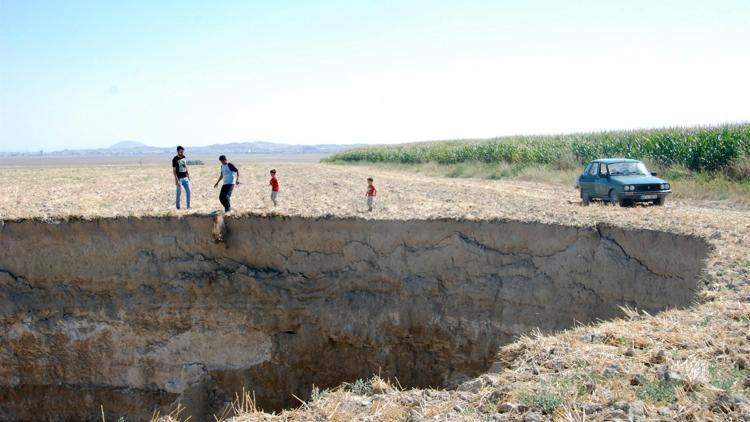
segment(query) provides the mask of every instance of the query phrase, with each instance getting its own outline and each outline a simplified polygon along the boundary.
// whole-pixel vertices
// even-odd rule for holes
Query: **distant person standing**
[[[225,214],[231,212],[231,206],[230,199],[235,185],[240,184],[239,179],[239,171],[232,163],[228,162],[225,155],[221,155],[219,158],[221,165],[220,176],[214,186],[216,188],[219,182],[223,180],[223,185],[220,192],[219,199],[225,210]]]
[[[374,199],[377,193],[377,191],[373,183],[373,179],[374,178],[371,177],[367,178],[368,187],[366,193],[367,199],[368,211],[372,211],[373,209]]]
[[[274,207],[278,206],[277,205],[277,198],[279,191],[279,183],[277,178],[276,177],[276,171],[277,170],[273,169],[270,172],[271,178],[269,184],[271,187],[271,199],[273,203]]]
[[[187,209],[191,209],[191,194],[189,174],[187,166],[187,160],[184,154],[184,149],[181,145],[176,147],[177,155],[172,160],[173,174],[174,174],[176,189],[176,209],[180,210],[181,200],[181,191],[184,187],[186,194],[186,203]]]

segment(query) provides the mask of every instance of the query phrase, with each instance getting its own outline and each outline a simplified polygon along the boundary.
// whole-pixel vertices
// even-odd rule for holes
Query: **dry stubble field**
[[[269,203],[268,170],[273,164],[237,162],[243,184],[236,189],[232,199],[237,214],[274,212],[286,215],[319,216],[331,215],[383,219],[418,219],[441,218],[482,219],[495,218],[583,225],[602,223],[672,231],[705,237],[715,248],[707,264],[706,283],[695,305],[688,310],[673,310],[654,316],[629,312],[619,320],[573,329],[554,335],[536,335],[523,338],[499,351],[501,366],[459,391],[413,390],[403,391],[378,379],[371,380],[368,388],[354,391],[344,388],[317,396],[303,407],[274,416],[257,412],[246,402],[239,420],[289,419],[370,420],[451,420],[549,418],[564,420],[656,419],[733,420],[750,416],[748,400],[750,353],[750,211],[712,203],[670,201],[666,207],[617,208],[601,205],[580,207],[575,190],[554,184],[440,178],[360,166],[345,166],[298,163],[276,165],[281,185],[280,205],[275,211]],[[0,220],[32,218],[61,219],[71,216],[94,217],[201,214],[219,210],[218,190],[212,187],[218,175],[218,165],[192,166],[193,210],[174,210],[174,185],[169,166],[119,164],[78,166],[0,166]],[[366,212],[365,177],[373,176],[379,192],[375,212]],[[674,379],[660,382],[665,366]]]

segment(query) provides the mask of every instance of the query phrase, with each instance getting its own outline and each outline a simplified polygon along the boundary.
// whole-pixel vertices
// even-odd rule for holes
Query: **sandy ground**
[[[739,231],[750,231],[750,212],[713,203],[669,201],[666,207],[644,206],[621,208],[599,205],[581,208],[572,180],[569,188],[538,183],[468,179],[451,179],[359,166],[354,167],[317,164],[280,164],[235,161],[240,169],[242,184],[235,189],[232,201],[236,213],[262,213],[273,212],[290,215],[317,216],[333,215],[385,219],[464,218],[473,219],[506,218],[584,225],[605,222],[707,234],[720,230],[731,237]],[[50,165],[40,166],[0,167],[0,219],[39,218],[162,215],[179,215],[189,213],[207,213],[219,210],[218,188],[212,188],[220,172],[217,164],[190,167],[192,187],[192,209],[176,211],[174,205],[175,188],[170,166],[126,164],[117,165],[103,164],[72,167],[67,164],[61,167]],[[275,210],[271,205],[268,169],[276,167],[281,185],[280,206]],[[374,213],[366,212],[366,179],[374,176],[378,194]]]

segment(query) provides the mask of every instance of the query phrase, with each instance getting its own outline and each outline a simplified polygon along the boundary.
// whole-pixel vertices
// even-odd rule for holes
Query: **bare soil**
[[[750,228],[750,212],[721,203],[697,201],[669,201],[665,207],[642,206],[627,208],[603,206],[581,207],[572,179],[567,187],[561,187],[558,180],[553,184],[434,177],[364,166],[347,166],[312,164],[246,164],[240,161],[240,182],[232,197],[233,209],[238,213],[274,213],[304,216],[336,215],[384,219],[415,219],[446,218],[482,219],[505,218],[524,221],[540,221],[579,225],[607,222],[670,230],[686,233],[712,234],[715,230],[726,230],[731,237],[736,231]],[[175,187],[170,167],[151,165],[98,165],[83,167],[29,166],[0,168],[0,219],[133,216],[207,213],[219,210],[218,188],[212,188],[219,174],[219,165],[190,166],[192,190],[192,209],[184,209],[179,211],[174,208]],[[280,205],[276,210],[271,205],[268,169],[276,167],[281,184]],[[366,212],[366,179],[374,176],[378,193],[374,212]]]

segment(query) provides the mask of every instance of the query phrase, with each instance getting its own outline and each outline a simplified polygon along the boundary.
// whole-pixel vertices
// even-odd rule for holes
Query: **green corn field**
[[[469,162],[549,165],[564,160],[573,160],[580,165],[594,158],[620,157],[645,160],[665,166],[680,166],[696,171],[713,171],[720,170],[737,161],[750,157],[750,123],[687,128],[673,128],[541,136],[512,136],[481,140],[443,141],[358,148],[337,153],[325,160],[329,162],[360,162],[416,164],[434,162],[440,164],[454,164]]]

